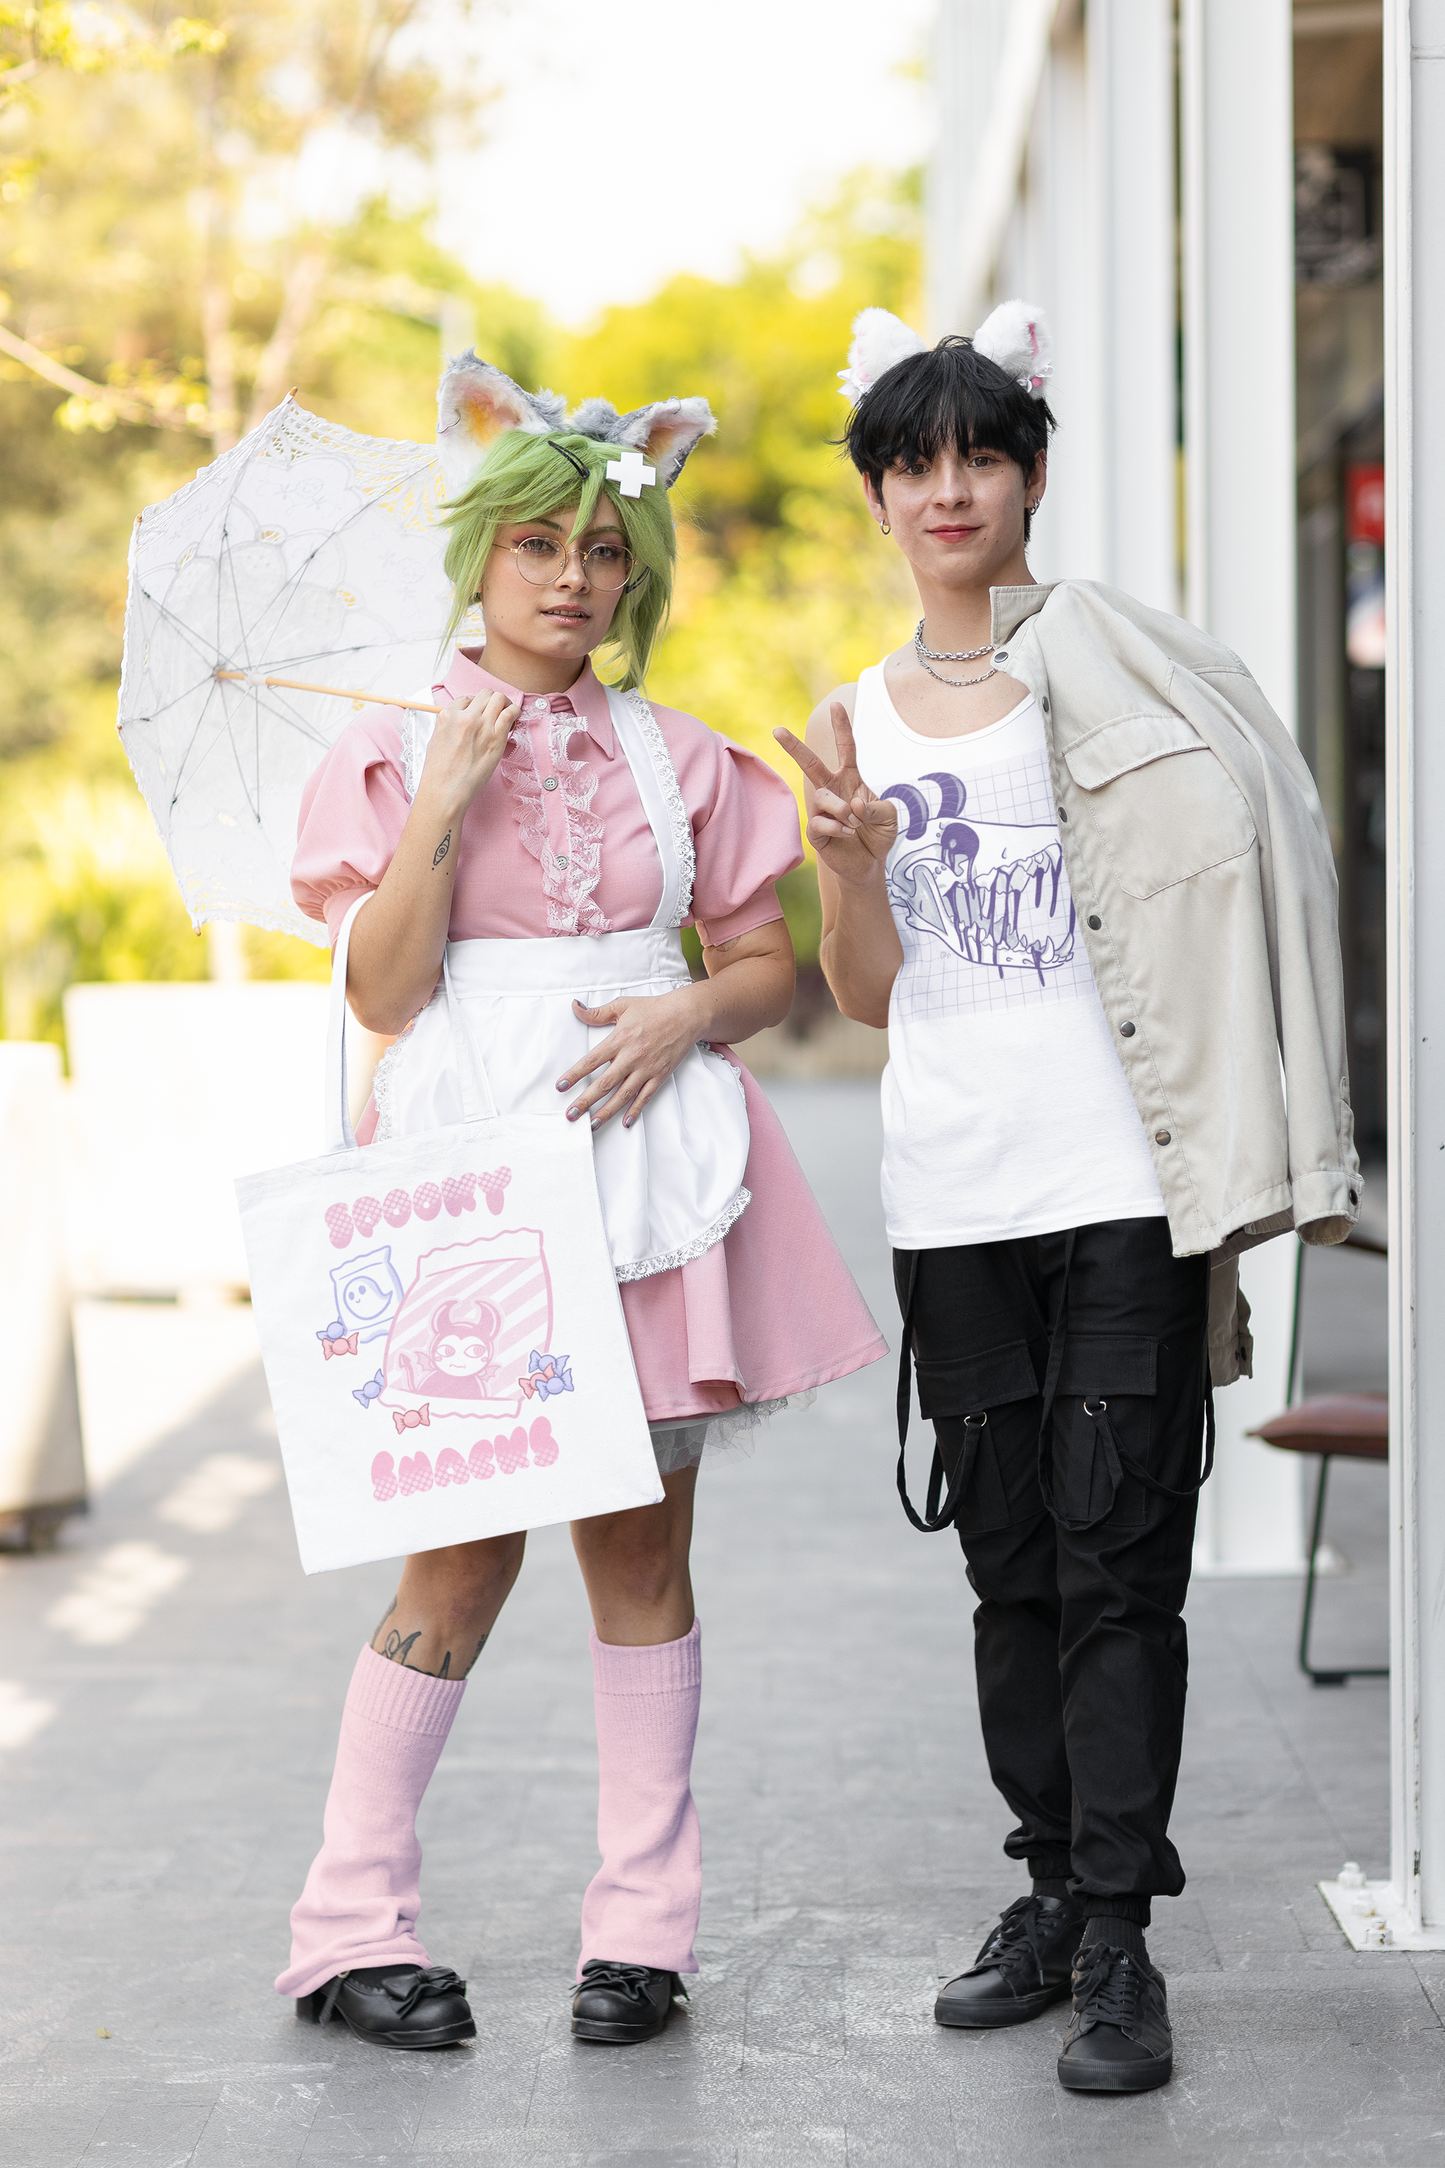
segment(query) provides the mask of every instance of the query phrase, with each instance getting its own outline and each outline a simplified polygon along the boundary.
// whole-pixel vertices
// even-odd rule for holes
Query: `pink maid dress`
[[[554,1081],[606,1033],[580,1024],[571,1008],[689,984],[678,928],[691,922],[713,947],[782,917],[774,882],[802,860],[794,798],[770,768],[689,716],[604,687],[589,665],[565,695],[520,695],[459,650],[436,694],[439,700],[501,690],[523,708],[495,777],[468,808],[459,839],[448,952],[453,987],[503,1110],[565,1114]],[[837,1249],[766,1097],[728,1049],[693,1048],[629,1131],[615,1118],[595,1133],[594,1154],[603,1216],[647,1416],[654,1425],[708,1423],[710,1444],[784,1401],[876,1361],[887,1349]],[[348,727],[305,786],[291,886],[299,907],[336,934],[350,906],[380,883],[403,831],[435,718],[373,708]],[[434,997],[383,1058],[358,1140],[408,1134],[460,1119],[460,1098],[445,1005]]]

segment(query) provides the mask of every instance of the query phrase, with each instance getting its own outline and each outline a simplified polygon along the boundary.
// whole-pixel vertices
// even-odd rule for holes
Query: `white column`
[[[1181,21],[1182,213],[1184,249],[1185,415],[1187,615],[1241,653],[1279,715],[1294,729],[1296,702],[1296,540],[1293,201],[1292,26],[1290,0],[1182,0]]]
[[[1296,728],[1296,547],[1292,49],[1291,0],[1181,0],[1180,77],[1185,393],[1186,612],[1242,655],[1288,728]],[[1284,1404],[1295,1265],[1294,1242],[1280,1239],[1245,1258],[1241,1277],[1254,1309],[1256,1388],[1230,1387],[1219,1396],[1216,1474],[1201,1519],[1199,1564],[1220,1571],[1291,1571],[1302,1565],[1301,1467],[1296,1457],[1258,1446],[1243,1431]]]
[[[1172,0],[1092,0],[1087,12],[1091,156],[1098,279],[1099,478],[1102,578],[1156,608],[1175,612],[1179,605],[1177,568],[1174,28]]]
[[[1387,507],[1388,728],[1387,801],[1392,870],[1388,890],[1389,1049],[1392,1728],[1391,1929],[1395,1940],[1445,1947],[1445,1367],[1445,977],[1445,748],[1439,723],[1445,698],[1445,618],[1438,601],[1445,575],[1445,417],[1439,393],[1439,358],[1445,326],[1441,207],[1445,202],[1445,4],[1437,0],[1391,0],[1384,14],[1385,156],[1385,388]]]

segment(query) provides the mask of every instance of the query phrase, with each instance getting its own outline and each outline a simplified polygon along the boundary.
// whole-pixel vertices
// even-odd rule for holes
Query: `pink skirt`
[[[722,1241],[680,1269],[621,1284],[619,1290],[647,1418],[651,1423],[683,1424],[719,1418],[712,1428],[725,1433],[733,1414],[745,1428],[758,1411],[864,1368],[887,1353],[887,1344],[863,1301],[768,1099],[730,1049],[719,1048],[741,1073],[752,1133],[744,1181],[752,1200]],[[377,1121],[370,1103],[356,1131],[360,1144],[370,1143]]]

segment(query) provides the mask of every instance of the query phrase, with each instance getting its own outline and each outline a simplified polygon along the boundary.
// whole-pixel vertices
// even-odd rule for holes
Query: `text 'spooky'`
[[[546,1416],[534,1419],[529,1430],[519,1426],[509,1432],[476,1441],[465,1461],[456,1447],[442,1447],[434,1467],[424,1450],[402,1458],[399,1471],[390,1452],[376,1454],[371,1469],[373,1496],[379,1502],[446,1487],[463,1485],[472,1480],[489,1480],[495,1473],[512,1474],[529,1464],[541,1468],[556,1463],[559,1449]]]
[[[369,1238],[381,1220],[396,1230],[404,1226],[414,1214],[427,1223],[436,1218],[443,1208],[453,1217],[475,1210],[478,1188],[494,1216],[502,1213],[504,1194],[512,1179],[510,1167],[502,1167],[488,1172],[445,1177],[441,1183],[423,1182],[411,1193],[397,1187],[380,1200],[366,1195],[349,1204],[339,1203],[327,1207],[324,1216],[332,1246],[345,1249],[356,1237]]]

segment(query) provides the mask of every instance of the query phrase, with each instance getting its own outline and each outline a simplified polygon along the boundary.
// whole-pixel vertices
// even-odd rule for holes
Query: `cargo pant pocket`
[[[950,1518],[961,1535],[984,1533],[1034,1517],[1043,1509],[1037,1486],[1039,1371],[1028,1341],[1020,1340],[964,1357],[918,1362],[917,1371],[920,1413],[933,1423],[937,1444],[933,1482],[956,1502]],[[1037,1351],[1041,1363],[1046,1344]]]
[[[1147,1472],[1153,1439],[1158,1353],[1158,1340],[1145,1336],[1069,1334],[1066,1340],[1046,1439],[1039,1442],[1049,1470],[1055,1516],[1064,1529],[1078,1533],[1108,1520],[1118,1528],[1143,1527],[1146,1510],[1145,1490],[1154,1486]]]

